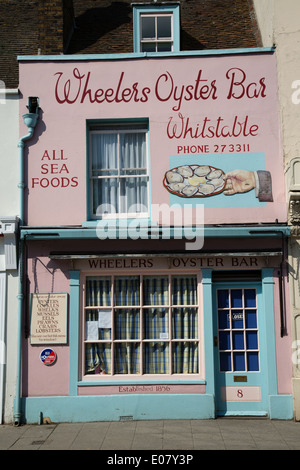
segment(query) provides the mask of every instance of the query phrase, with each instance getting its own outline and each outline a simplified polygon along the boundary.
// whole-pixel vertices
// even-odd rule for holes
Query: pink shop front
[[[230,54],[157,56],[141,54],[122,56],[77,56],[76,60],[63,56],[19,57],[21,102],[20,110],[20,153],[23,163],[22,208],[20,236],[19,355],[15,420],[29,422],[45,419],[57,422],[139,419],[203,419],[226,415],[250,415],[289,420],[293,416],[291,346],[286,250],[288,232],[276,76],[276,60],[273,50],[240,50]]]

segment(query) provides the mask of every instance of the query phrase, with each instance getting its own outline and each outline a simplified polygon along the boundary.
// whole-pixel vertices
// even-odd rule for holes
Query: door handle
[[[214,336],[214,347],[217,347],[218,345],[218,341],[217,336]]]

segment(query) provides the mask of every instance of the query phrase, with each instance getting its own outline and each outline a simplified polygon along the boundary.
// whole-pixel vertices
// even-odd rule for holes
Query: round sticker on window
[[[46,365],[51,365],[55,362],[56,358],[56,354],[55,351],[49,348],[46,348],[41,352],[40,357],[41,361]]]

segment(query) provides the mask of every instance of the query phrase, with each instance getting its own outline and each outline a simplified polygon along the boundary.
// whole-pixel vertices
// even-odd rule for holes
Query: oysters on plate
[[[223,170],[207,165],[184,165],[168,170],[165,174],[163,182],[164,187],[171,193],[181,197],[206,197],[218,194],[223,191],[225,184],[225,175]]]

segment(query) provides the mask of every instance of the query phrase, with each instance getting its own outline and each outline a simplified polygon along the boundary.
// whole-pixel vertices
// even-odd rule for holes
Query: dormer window
[[[165,52],[173,50],[173,40],[172,15],[146,14],[142,14],[140,17],[140,29],[141,33],[140,44],[140,52]]]
[[[133,7],[134,17],[134,52],[173,52],[179,51],[179,5],[166,5],[164,4],[157,7],[141,5],[137,5]]]

